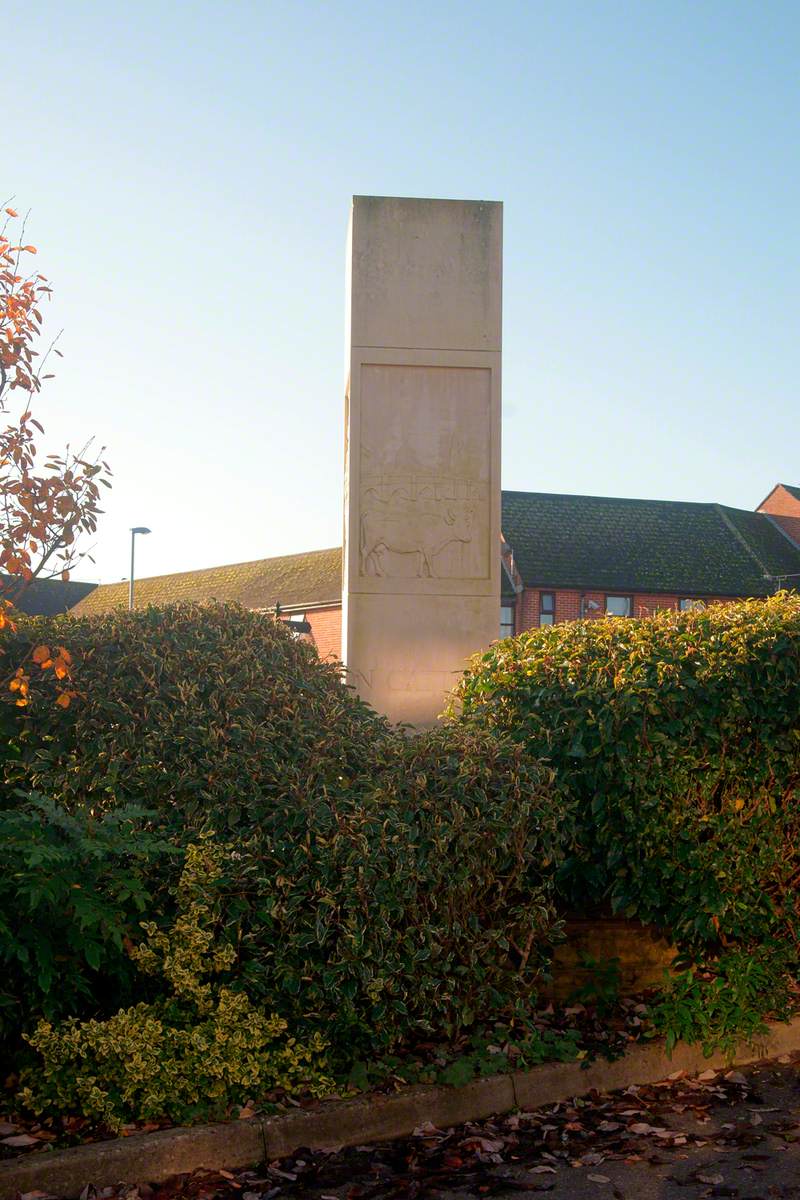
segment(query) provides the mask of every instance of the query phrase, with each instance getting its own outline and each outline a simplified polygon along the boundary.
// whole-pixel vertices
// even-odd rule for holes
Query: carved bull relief
[[[361,514],[360,543],[361,575],[384,577],[388,574],[384,560],[387,553],[412,557],[415,562],[413,574],[420,578],[438,578],[437,562],[442,551],[453,544],[465,544],[472,541],[475,504],[459,500],[402,497],[398,495],[393,500],[385,501],[373,493]]]
[[[486,436],[489,402],[489,373],[481,369],[370,365],[362,368],[362,410],[360,451],[359,522],[359,575],[366,579],[484,579],[488,573],[489,444]]]

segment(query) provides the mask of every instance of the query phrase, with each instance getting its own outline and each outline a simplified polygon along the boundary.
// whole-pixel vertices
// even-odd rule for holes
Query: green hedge
[[[510,1012],[519,1001],[529,1001],[558,929],[552,898],[553,873],[569,840],[569,813],[554,804],[551,776],[507,739],[469,730],[433,730],[410,740],[397,735],[377,748],[372,777],[335,797],[310,796],[302,807],[288,803],[267,815],[249,840],[238,843],[239,860],[229,882],[228,912],[240,939],[242,973],[249,989],[297,1027],[323,1021],[337,1047],[386,1047],[406,1037],[429,1033],[450,1034],[484,1016]]]
[[[12,668],[38,643],[67,645],[73,656],[78,697],[66,711],[53,705],[46,676],[37,681],[31,707],[7,710],[17,725],[5,763],[7,807],[35,788],[78,821],[146,806],[148,834],[183,849],[207,831],[227,848],[221,932],[237,950],[233,980],[301,1031],[322,1027],[341,1048],[386,1046],[421,1033],[448,1033],[478,1017],[509,1010],[529,992],[558,927],[552,907],[552,878],[568,839],[569,817],[554,806],[551,776],[508,739],[457,728],[406,739],[368,709],[343,685],[338,671],[268,617],[233,607],[180,607],[83,619],[23,620],[6,653]],[[171,916],[170,891],[182,858],[153,858],[143,883],[165,922]],[[116,941],[109,939],[103,960],[113,982]],[[135,937],[137,915],[130,905],[122,934]],[[130,865],[108,857],[110,879]],[[70,1016],[95,1015],[87,999]]]
[[[67,710],[55,706],[46,674],[36,681],[29,708],[6,707],[0,828],[5,912],[0,932],[5,1030],[30,1028],[37,1016],[103,1017],[131,1000],[129,948],[144,909],[165,928],[173,921],[175,884],[188,845],[211,833],[224,852],[216,933],[232,950],[228,984],[308,1038],[320,1030],[331,1040],[333,1063],[432,1035],[438,1037],[527,1005],[558,930],[555,883],[573,908],[606,905],[670,929],[681,947],[706,963],[718,957],[726,1037],[743,1024],[738,1011],[762,979],[779,980],[795,959],[800,869],[800,598],[785,596],[636,621],[606,620],[555,626],[500,643],[474,661],[459,689],[459,713],[437,730],[406,738],[377,717],[344,686],[337,670],[267,617],[234,607],[185,606],[91,619],[23,619],[2,645],[11,671],[41,642],[69,646],[79,696]],[[686,975],[667,994],[662,1011],[668,1030],[699,1028],[695,976]],[[747,969],[749,948],[760,947],[757,973]],[[729,1013],[732,977],[738,1001]]]
[[[15,709],[19,758],[7,764],[7,780],[57,798],[65,807],[90,806],[95,812],[127,802],[159,811],[164,824],[176,830],[202,823],[210,812],[223,828],[237,829],[255,818],[265,803],[341,787],[344,781],[364,771],[372,742],[389,728],[342,684],[336,665],[321,662],[314,651],[269,617],[234,605],[183,605],[132,613],[119,611],[102,617],[20,619],[18,633],[6,642],[6,661],[13,669],[36,644],[67,644],[74,659],[78,698],[65,712],[52,703],[53,682],[44,673],[31,690],[35,700],[28,709]]]
[[[459,688],[462,721],[467,727],[506,733],[524,745],[531,758],[551,763],[563,793],[578,805],[578,837],[560,880],[569,903],[581,907],[610,901],[615,909],[670,928],[683,948],[694,951],[726,940],[749,945],[771,937],[794,939],[796,933],[800,847],[800,596],[784,593],[767,600],[718,605],[685,614],[666,612],[644,620],[601,619],[542,628],[500,643],[474,661]]]
[[[157,1000],[122,1009],[103,1021],[69,1019],[57,1027],[43,1020],[27,1040],[39,1056],[23,1074],[20,1103],[34,1113],[59,1118],[77,1113],[115,1130],[131,1120],[169,1119],[182,1123],[204,1118],[223,1118],[249,1100],[276,1090],[321,1096],[333,1090],[333,1081],[325,1075],[325,1042],[317,1033],[304,1045],[289,1033],[283,1019],[254,1007],[244,993],[219,983],[215,977],[226,970],[235,955],[231,946],[216,942],[217,886],[224,851],[205,839],[187,848],[186,863],[175,890],[177,914],[172,928],[165,932],[153,922],[145,922],[146,939],[129,949],[139,971],[138,982],[159,975],[162,985]]]

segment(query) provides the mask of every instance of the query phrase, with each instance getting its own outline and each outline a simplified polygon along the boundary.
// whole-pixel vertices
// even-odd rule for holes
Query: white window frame
[[[539,615],[538,622],[540,627],[550,626],[555,624],[556,605],[556,593],[553,591],[541,591],[539,594]],[[552,598],[552,608],[544,609],[543,602],[545,596]]]
[[[633,616],[634,608],[632,595],[628,594],[605,594],[605,615],[617,618],[629,618]],[[609,602],[618,600],[625,601],[627,605],[627,612],[623,613],[618,613],[610,611],[609,606]]]
[[[515,604],[505,604],[501,603],[500,610],[499,638],[502,639],[515,635]],[[504,621],[504,614],[510,614],[510,620]]]

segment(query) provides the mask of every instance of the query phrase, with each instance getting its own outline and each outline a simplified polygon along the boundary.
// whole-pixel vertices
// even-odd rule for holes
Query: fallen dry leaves
[[[407,1139],[325,1153],[301,1149],[289,1157],[245,1171],[201,1171],[177,1177],[155,1187],[85,1189],[82,1200],[275,1200],[306,1196],[321,1200],[412,1200],[452,1191],[478,1197],[528,1191],[545,1192],[554,1188],[554,1177],[564,1169],[584,1168],[598,1195],[621,1196],[602,1166],[614,1162],[658,1165],[685,1160],[693,1148],[724,1152],[736,1148],[755,1172],[770,1155],[757,1151],[767,1134],[788,1144],[800,1139],[800,1119],[794,1109],[765,1106],[755,1073],[706,1071],[697,1079],[678,1073],[662,1082],[584,1098],[445,1130],[424,1123]],[[737,1190],[725,1185],[724,1173],[706,1160],[687,1177],[709,1197],[737,1196]],[[21,1200],[49,1200],[41,1194],[28,1193]],[[796,1087],[796,1068],[792,1063],[788,1072]],[[729,1109],[736,1119],[726,1121]]]

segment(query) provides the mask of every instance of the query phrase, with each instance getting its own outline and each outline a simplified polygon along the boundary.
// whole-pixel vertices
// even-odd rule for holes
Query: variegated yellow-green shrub
[[[233,848],[222,865],[220,924],[226,942],[236,946],[235,985],[305,1039],[321,1027],[331,1042],[330,1058],[346,1072],[352,1060],[424,1038],[449,1037],[479,1021],[526,1008],[559,929],[552,901],[552,879],[571,840],[572,816],[558,796],[551,772],[507,737],[450,727],[405,738],[358,700],[335,664],[322,662],[279,621],[233,606],[196,604],[114,613],[99,618],[21,618],[8,661],[22,661],[40,643],[69,645],[81,694],[65,711],[50,702],[14,709],[13,753],[3,762],[4,802],[20,807],[20,792],[36,789],[53,800],[43,819],[33,810],[7,854],[3,849],[8,821],[0,820],[0,867],[8,863],[6,890],[0,869],[0,1019],[6,1018],[12,1054],[14,1033],[32,1031],[37,1020],[105,1018],[138,1001],[154,999],[161,974],[141,992],[122,943],[136,935],[142,915],[161,911],[166,929],[176,909],[165,887],[177,877],[185,848],[208,827]],[[143,810],[130,838],[111,837],[119,813],[134,803]],[[60,983],[36,970],[29,943],[40,961],[58,955]],[[55,901],[28,910],[29,898],[54,885],[59,884]],[[39,843],[57,839],[58,859],[42,858]],[[131,895],[131,876],[142,876],[135,906],[115,899]],[[142,829],[168,849],[147,854]],[[90,901],[98,922],[87,931],[83,920]]]
[[[70,1019],[58,1026],[42,1021],[28,1040],[42,1057],[42,1065],[29,1072],[21,1096],[22,1103],[38,1114],[76,1112],[115,1129],[130,1120],[168,1118],[178,1121],[224,1115],[231,1106],[276,1089],[322,1096],[334,1086],[326,1074],[325,1043],[318,1033],[302,1044],[287,1034],[287,1021],[256,1008],[246,995],[208,978],[231,966],[233,947],[215,944],[215,909],[205,898],[219,878],[223,853],[209,839],[190,846],[177,894],[178,915],[169,933],[160,932],[152,922],[143,923],[147,940],[130,951],[143,974],[161,974],[172,992],[167,998],[123,1009],[106,1021]]]
[[[78,695],[66,709],[56,704],[58,680],[41,668],[28,705],[0,704],[0,1062],[19,1062],[21,1035],[32,1032],[37,1020],[104,1018],[155,993],[152,986],[142,993],[123,943],[137,936],[141,919],[158,911],[170,920],[175,908],[165,889],[176,882],[186,847],[208,826],[239,849],[284,808],[294,815],[317,800],[349,799],[372,775],[373,748],[388,734],[388,726],[346,687],[340,671],[271,616],[232,605],[186,604],[90,617],[19,617],[1,638],[8,673],[31,661],[39,646],[69,646]],[[274,881],[259,878],[257,893],[248,888],[225,888],[227,939],[240,950],[235,975],[252,999],[294,1022],[294,1010],[277,1003],[256,977],[270,947],[271,930],[258,939],[263,893]],[[242,976],[242,946],[253,970]],[[235,924],[246,924],[249,937],[241,938]],[[239,861],[228,857],[226,875]]]

